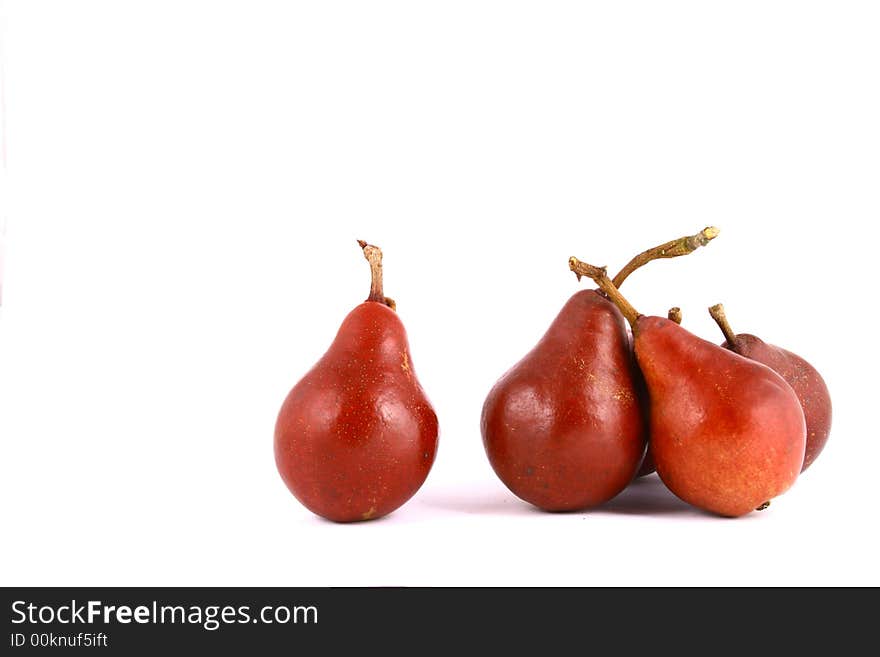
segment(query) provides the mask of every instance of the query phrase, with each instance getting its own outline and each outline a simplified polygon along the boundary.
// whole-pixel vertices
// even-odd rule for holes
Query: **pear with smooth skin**
[[[382,279],[382,252],[378,247],[358,241],[371,268],[371,295],[347,314],[326,354],[290,389],[276,419],[274,446],[277,469],[291,493],[311,512],[338,523],[375,519],[389,514],[410,499],[423,484],[434,462],[439,432],[437,416],[415,374],[406,331],[396,311],[396,303],[384,295]]]
[[[577,510],[594,506],[613,498],[634,478],[646,448],[646,424],[637,394],[636,373],[623,317],[614,305],[596,290],[582,290],[570,297],[537,345],[496,383],[485,400],[480,423],[486,454],[499,479],[518,497],[547,511]]]

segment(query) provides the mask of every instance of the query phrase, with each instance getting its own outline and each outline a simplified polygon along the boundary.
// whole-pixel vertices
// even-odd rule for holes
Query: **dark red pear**
[[[632,327],[636,360],[643,375],[650,398],[650,431],[652,452],[660,478],[673,493],[694,506],[725,516],[736,517],[765,506],[771,499],[782,494],[794,484],[803,464],[806,436],[803,412],[792,388],[772,369],[698,337],[666,318],[647,316],[638,313],[613,285],[604,270],[571,258],[570,265],[574,273],[592,278],[621,311]]]
[[[405,329],[396,312],[394,301],[383,295],[381,252],[378,248],[359,241],[371,266],[372,282],[369,299],[352,310],[344,320],[327,352],[287,395],[276,421],[274,444],[277,468],[288,488],[301,503],[316,514],[340,523],[382,517],[404,504],[423,484],[433,464],[438,442],[438,419],[416,376]]]
[[[543,509],[554,511],[576,510],[594,506],[611,499],[631,481],[645,451],[645,424],[636,390],[635,371],[622,314],[603,296],[594,290],[581,290],[569,299],[538,344],[495,384],[484,403],[481,424],[484,445],[493,470],[515,495]]]
[[[807,436],[805,457],[802,470],[806,470],[815,460],[826,445],[831,430],[832,408],[830,394],[823,378],[811,364],[798,355],[780,347],[765,342],[756,336],[745,333],[735,334],[729,324],[722,304],[716,304],[709,309],[710,314],[722,330],[726,340],[721,346],[749,359],[762,363],[775,371],[792,387],[800,402],[805,418]]]
[[[497,382],[485,400],[480,423],[484,446],[492,467],[504,484],[518,497],[548,511],[562,511],[584,509],[598,505],[617,495],[634,478],[645,452],[646,427],[638,379],[626,324],[618,309],[599,290],[578,291],[568,300],[538,344]],[[682,256],[709,242],[717,233],[717,229],[706,229],[700,233],[669,242],[637,255],[619,274],[621,283],[632,271],[654,259]]]

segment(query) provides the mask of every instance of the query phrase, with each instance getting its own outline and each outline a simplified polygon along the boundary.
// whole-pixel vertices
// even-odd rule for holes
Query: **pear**
[[[594,506],[614,497],[632,480],[645,453],[646,427],[636,389],[636,375],[623,316],[611,302],[594,290],[581,290],[568,300],[537,345],[496,383],[485,400],[481,420],[484,447],[494,471],[513,493],[531,504],[550,511],[576,510]]]
[[[354,308],[343,321],[328,351],[289,392],[276,419],[274,439],[275,458],[279,473],[292,494],[313,513],[336,522],[376,519],[390,513],[410,499],[425,481],[434,461],[438,442],[438,418],[416,376],[405,328],[395,310],[395,302],[382,294],[382,250],[359,241],[371,266],[372,281],[369,299]]]

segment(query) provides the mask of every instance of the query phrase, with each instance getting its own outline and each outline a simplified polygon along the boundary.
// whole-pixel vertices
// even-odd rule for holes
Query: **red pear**
[[[744,357],[762,363],[775,371],[792,387],[800,402],[804,413],[807,433],[805,457],[802,470],[806,470],[816,459],[826,444],[830,433],[832,414],[830,394],[823,378],[813,366],[801,357],[789,351],[765,342],[754,335],[743,333],[735,334],[728,323],[722,304],[717,304],[709,309],[711,315],[722,330],[726,339],[722,346]]]
[[[770,368],[695,336],[669,319],[642,315],[635,310],[613,285],[603,270],[572,258],[570,265],[575,274],[590,276],[619,308],[632,326],[636,359],[643,375],[650,398],[650,429],[652,452],[660,478],[673,493],[692,505],[724,516],[737,517],[761,507],[790,488],[797,478],[803,463],[806,440],[804,417],[797,397],[791,387]]]
[[[376,247],[360,242],[373,271],[370,298],[353,309],[343,321],[334,341],[321,359],[289,392],[280,410],[275,427],[275,459],[280,474],[293,495],[313,513],[338,522],[366,520],[382,517],[404,504],[423,484],[433,464],[438,442],[438,419],[416,376],[405,329],[395,310],[395,303],[382,293],[381,251]]]
[[[558,511],[582,509],[606,502],[622,490],[634,476],[645,451],[645,425],[636,389],[636,375],[623,318],[613,304],[595,290],[581,290],[567,302],[536,347],[495,384],[484,403],[481,426],[485,449],[494,471],[515,495],[545,510]]]

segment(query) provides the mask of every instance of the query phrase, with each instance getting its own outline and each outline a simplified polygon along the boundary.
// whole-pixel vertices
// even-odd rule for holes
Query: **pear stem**
[[[597,267],[583,262],[572,256],[569,260],[569,267],[577,276],[580,281],[581,276],[586,276],[594,281],[607,296],[620,310],[635,331],[636,321],[640,314],[619,291],[608,276],[605,267]]]
[[[680,325],[682,321],[682,313],[680,307],[672,307],[668,312],[667,318]]]
[[[736,336],[729,323],[726,316],[723,305],[719,303],[714,305],[709,308],[709,312],[714,321],[716,322],[722,331],[730,348],[735,350],[736,346]]]
[[[394,310],[396,309],[396,305],[393,299],[384,296],[383,283],[382,254],[381,249],[362,240],[357,240],[358,244],[362,248],[364,256],[370,265],[371,273],[371,284],[370,293],[367,300],[384,304]]]
[[[663,258],[672,258],[689,254],[698,248],[707,244],[721,232],[718,228],[711,226],[705,228],[695,235],[686,236],[670,241],[647,250],[637,255],[619,271],[612,281],[615,287],[619,288],[631,273],[653,260]]]

